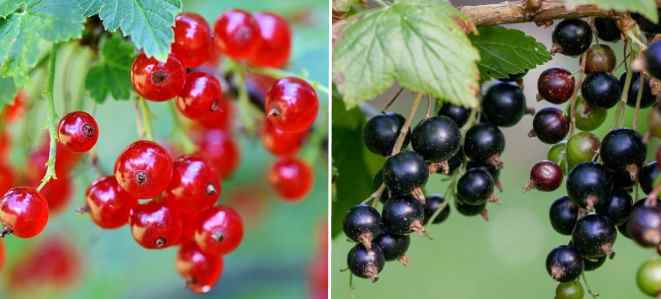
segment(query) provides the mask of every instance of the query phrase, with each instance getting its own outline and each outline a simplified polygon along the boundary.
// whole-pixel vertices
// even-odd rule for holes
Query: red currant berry
[[[173,53],[182,63],[187,69],[201,65],[210,59],[211,54],[210,51],[213,44],[210,27],[206,20],[198,14],[190,12],[185,12],[178,15],[175,20],[174,32],[175,36],[174,41],[171,47]]]
[[[540,76],[538,80],[538,91],[543,99],[555,104],[560,104],[566,102],[573,95],[575,84],[575,80],[572,74],[567,70],[559,68],[551,68],[544,71]]]
[[[293,155],[299,150],[306,135],[306,132],[301,133],[297,132],[291,133],[282,131],[276,128],[268,120],[264,122],[261,134],[261,139],[264,146],[271,153],[278,156]]]
[[[234,59],[242,59],[251,57],[260,45],[261,42],[259,25],[252,15],[245,11],[237,9],[233,9],[222,14],[217,20],[214,27],[215,37],[215,42],[218,48],[226,55]]]
[[[22,116],[25,110],[25,102],[27,97],[27,93],[23,90],[19,90],[14,97],[13,102],[6,105],[3,112],[4,114],[4,120],[8,123],[12,123],[18,119]]]
[[[238,146],[232,137],[225,131],[218,129],[210,129],[203,131],[197,142],[198,144],[198,154],[209,162],[221,179],[226,178],[229,176],[235,171],[239,164],[240,154]]]
[[[174,161],[174,172],[169,186],[167,191],[171,196],[170,201],[177,209],[189,212],[196,212],[212,206],[219,197],[221,192],[218,176],[209,164],[205,160],[198,156],[183,156]]]
[[[171,55],[165,62],[160,62],[154,58],[149,58],[143,52],[137,56],[133,62],[131,70],[131,80],[135,91],[146,99],[156,101],[164,101],[179,95],[183,88],[185,83],[185,69],[182,63],[175,57]]]
[[[126,148],[116,160],[114,174],[117,181],[121,187],[133,196],[137,198],[150,198],[158,195],[165,190],[171,180],[173,172],[173,161],[165,149],[152,141],[141,140],[135,142]]]
[[[48,221],[48,203],[34,188],[24,187],[14,187],[4,194],[0,201],[0,221],[5,225],[5,229],[11,232],[18,237],[23,238],[29,238],[38,235],[45,227]]]
[[[182,230],[182,234],[180,240],[180,244],[185,244],[188,242],[194,242],[194,237],[198,222],[199,216],[201,212],[197,211],[193,212],[181,209],[178,209],[178,212],[181,218],[183,223]],[[164,198],[165,201],[170,202],[172,201],[172,196],[168,194]],[[172,205],[176,208],[176,205]]]
[[[291,157],[282,158],[272,165],[268,175],[268,179],[270,183],[277,192],[284,200],[293,202],[303,199],[310,191],[313,185],[314,175],[312,169],[304,161]]]
[[[162,249],[179,243],[182,233],[183,225],[183,221],[176,209],[162,200],[153,200],[147,203],[137,205],[132,209],[130,220],[131,232],[136,242],[143,247],[149,249]]]
[[[221,99],[215,103],[218,105],[217,109],[208,112],[196,119],[197,123],[202,127],[207,128],[216,128],[225,130],[229,130],[231,128],[232,122],[233,109],[232,102],[225,99]]]
[[[66,115],[60,120],[58,128],[58,138],[60,143],[73,152],[86,152],[93,148],[97,141],[99,136],[99,130],[98,125],[94,118],[88,113],[81,111],[76,111]]]
[[[181,94],[176,100],[177,106],[183,115],[191,119],[195,119],[205,117],[209,114],[217,111],[223,108],[220,102],[223,101],[221,85],[215,77],[202,72],[195,72],[187,74],[186,83]]]
[[[243,222],[241,217],[234,209],[223,206],[217,206],[204,211],[199,215],[198,222],[194,237],[197,244],[204,251],[208,253],[224,255],[234,251],[240,244],[243,238]]]
[[[2,164],[0,164],[0,194],[3,194],[7,192],[14,184],[15,178],[14,180],[15,175],[13,170],[10,166]]]
[[[44,199],[48,202],[48,204],[50,215],[54,215],[59,213],[65,209],[68,205],[70,201],[73,191],[73,187],[71,179],[67,176],[62,177],[58,177],[57,179],[52,179],[46,183],[43,187],[39,192]]]
[[[185,280],[188,288],[197,293],[206,293],[210,291],[212,287],[216,284],[222,275],[223,269],[223,258],[218,255],[206,253],[201,250],[195,243],[189,242],[181,247],[177,253],[176,262],[176,267],[178,272]]]
[[[262,42],[248,61],[254,65],[263,67],[282,68],[287,64],[291,53],[292,33],[288,23],[285,19],[278,15],[266,12],[259,12],[252,15],[257,22]]]
[[[111,229],[118,228],[128,223],[131,209],[137,205],[137,200],[121,188],[113,176],[106,176],[95,180],[88,188],[86,192],[86,203],[90,217],[100,227],[106,229]]]
[[[285,77],[277,81],[270,90],[267,95],[265,105],[265,110],[267,113],[267,117],[275,127],[285,132],[300,132],[308,130],[312,125],[317,117],[319,102],[316,92],[312,86],[302,79],[291,77]]]

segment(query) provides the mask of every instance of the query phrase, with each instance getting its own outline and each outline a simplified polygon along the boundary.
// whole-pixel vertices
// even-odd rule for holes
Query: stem
[[[176,140],[186,153],[193,153],[196,149],[196,145],[194,144],[186,133],[185,125],[177,111],[175,102],[170,100],[169,106],[171,114],[173,121],[173,125],[172,136],[174,140]]]
[[[238,64],[232,64],[236,69],[239,101],[240,111],[239,115],[243,126],[246,131],[253,133],[256,131],[256,120],[251,112],[254,111],[250,101],[245,80],[246,72],[245,68]]]
[[[57,134],[56,121],[58,117],[55,108],[54,83],[55,79],[55,71],[57,60],[57,56],[59,48],[59,44],[55,43],[52,47],[49,64],[49,74],[47,95],[48,99],[48,120],[49,144],[49,157],[46,164],[47,166],[46,172],[41,181],[37,189],[39,191],[52,179],[57,179],[56,168],[55,170],[56,160],[56,153],[58,138]]]
[[[151,117],[151,112],[146,102],[142,96],[138,96],[136,100],[137,101],[137,105],[139,109],[142,120],[142,124],[141,137],[148,140],[154,140],[153,135]]]
[[[631,69],[626,62],[625,64],[626,68],[626,72],[625,83],[623,88],[620,102],[618,104],[616,111],[616,118],[614,124],[614,128],[618,128],[621,126],[623,115],[624,117],[624,111],[625,105],[628,95],[631,83],[633,74]],[[625,39],[624,44],[625,49],[629,49],[630,45],[627,38]]]
[[[598,293],[593,291],[590,286],[587,280],[585,273],[583,272],[581,275],[581,279],[582,279],[588,293],[593,299],[596,299],[599,295]]]
[[[644,81],[642,77],[639,77],[639,87],[636,99],[636,104],[632,122],[632,128],[633,130],[637,130],[640,110],[640,105],[641,103],[644,86]],[[642,73],[641,75],[638,76],[642,76]]]
[[[404,89],[402,88],[400,88],[396,94],[387,102],[382,111],[384,111],[388,110],[391,106],[401,94],[402,93]]]
[[[247,71],[253,73],[260,74],[268,76],[275,78],[292,77],[296,77],[303,78],[314,88],[324,93],[324,94],[329,95],[330,93],[327,87],[319,82],[314,81],[306,78],[300,74],[298,74],[280,69],[272,68],[247,67]]]
[[[580,58],[581,64],[580,70],[578,74],[578,79],[575,85],[570,102],[570,112],[569,110],[570,125],[569,136],[571,137],[574,132],[576,127],[575,123],[576,119],[576,103],[579,89],[582,84],[584,74],[585,66],[585,54]]]
[[[643,50],[647,48],[647,45],[638,38],[633,32],[630,31],[626,33],[627,38],[635,43]]]
[[[450,195],[453,195],[452,190],[454,190],[455,186],[457,182],[458,175],[460,172],[458,171],[454,171],[456,172],[452,175],[451,180],[448,186],[444,195],[445,201],[441,205],[432,215],[427,221],[427,224],[424,226],[429,226],[430,224],[434,222],[434,221],[443,210],[449,205]]]
[[[428,96],[427,99],[427,109],[425,114],[425,118],[430,118],[432,115],[432,110],[433,104],[432,102],[433,100],[431,96]]]

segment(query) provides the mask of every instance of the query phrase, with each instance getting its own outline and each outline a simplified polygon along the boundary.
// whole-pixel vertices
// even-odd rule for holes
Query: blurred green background
[[[548,219],[548,210],[552,202],[565,192],[564,185],[551,194],[532,190],[522,194],[522,189],[528,180],[530,167],[536,162],[545,158],[549,146],[526,136],[532,126],[532,117],[526,115],[517,126],[503,129],[507,143],[503,159],[506,164],[500,175],[504,190],[499,196],[502,201],[501,205],[489,205],[490,222],[486,222],[479,217],[468,218],[456,212],[453,207],[449,219],[439,225],[430,226],[428,231],[433,240],[418,236],[412,236],[411,246],[407,254],[411,262],[406,267],[396,262],[387,263],[377,283],[357,278],[353,279],[353,291],[349,286],[349,273],[339,271],[346,268],[346,256],[352,245],[341,233],[333,240],[331,265],[332,279],[331,291],[334,298],[368,298],[391,299],[411,298],[422,299],[451,298],[473,299],[494,298],[522,299],[539,298],[554,298],[556,283],[545,271],[545,257],[551,249],[568,242],[570,237],[560,235],[553,230]],[[591,287],[600,294],[600,299],[647,298],[637,288],[635,278],[638,267],[648,258],[656,256],[656,252],[642,249],[629,240],[619,235],[615,245],[616,257],[612,260],[608,260],[602,268],[586,274]],[[538,109],[552,104],[535,101],[537,79],[540,73],[546,69],[555,66],[566,68],[573,72],[578,69],[578,59],[556,55],[552,61],[529,72],[525,78],[525,92],[528,104]],[[532,35],[550,48],[552,26],[547,29],[528,24],[510,26],[522,30]],[[446,189],[440,175],[432,175],[426,187],[427,193],[444,193]],[[411,94],[406,94],[392,106],[394,110],[406,115],[410,109]],[[613,115],[616,109],[611,109],[608,120],[596,133],[601,139],[613,126]],[[392,89],[386,95],[370,103],[377,109],[381,109],[396,90]],[[618,63],[622,58],[622,43],[609,44],[618,54]],[[658,141],[654,140],[648,145],[648,154],[653,154],[658,147]],[[630,127],[633,109],[627,108],[625,125]],[[644,132],[647,111],[642,111],[640,126]],[[417,119],[423,117],[425,103],[418,111]],[[624,70],[621,66],[615,73],[618,78]],[[369,170],[373,174],[379,170],[376,166]],[[343,215],[347,212],[332,210],[333,214],[338,213]],[[361,200],[365,197],[349,199],[355,201]],[[471,1],[475,4],[486,1]]]
[[[242,244],[238,250],[225,257],[224,274],[217,286],[204,298],[308,298],[307,279],[308,264],[318,248],[318,234],[327,214],[327,159],[321,154],[316,164],[315,190],[301,203],[289,204],[279,200],[271,194],[264,174],[274,158],[264,150],[258,139],[249,139],[237,134],[241,148],[240,169],[224,183],[221,204],[234,189],[250,185],[248,192],[262,200],[265,212],[257,219],[244,219],[253,226],[247,230]],[[5,288],[6,278],[0,285],[0,298],[67,298],[71,299],[108,298],[154,299],[159,298],[189,298],[200,297],[188,291],[175,269],[176,248],[148,251],[138,246],[133,240],[127,226],[117,230],[99,230],[87,216],[74,213],[83,203],[84,189],[96,175],[85,162],[76,171],[76,191],[71,203],[62,214],[51,219],[45,233],[34,239],[24,240],[10,237],[4,240],[7,250],[7,262],[0,273],[0,277],[6,277],[7,269],[27,250],[45,238],[56,233],[70,239],[81,255],[83,268],[80,279],[73,288],[56,292],[31,290],[18,295],[10,295]],[[268,0],[218,1],[214,0],[184,0],[184,10],[201,13],[211,24],[220,13],[231,8],[241,8],[253,11],[266,10],[297,19],[294,30],[294,42],[290,70],[296,73],[306,73],[310,79],[326,85],[328,76],[329,13],[327,1],[309,0],[280,1]],[[110,169],[121,150],[137,138],[133,103],[109,101],[95,109],[102,134],[96,147],[103,168]],[[166,139],[171,129],[170,115],[166,103],[149,103],[155,115],[154,126],[157,139]],[[316,127],[321,130],[327,130],[328,99],[320,93],[321,107]],[[261,192],[267,192],[267,197],[259,198]],[[24,156],[11,162],[24,161]],[[26,153],[13,153],[16,157]],[[32,126],[42,126],[41,121]]]

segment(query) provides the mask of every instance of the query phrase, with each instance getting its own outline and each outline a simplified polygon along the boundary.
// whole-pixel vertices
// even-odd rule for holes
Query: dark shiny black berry
[[[631,176],[633,180],[637,180],[639,170],[644,162],[646,154],[646,147],[639,133],[633,130],[625,128],[621,128],[610,131],[602,141],[600,149],[600,156],[606,167],[618,170],[626,170]]]
[[[595,259],[584,259],[584,270],[587,271],[593,271],[599,268],[605,263],[606,257],[607,256],[605,256]]]
[[[565,55],[572,56],[580,55],[588,49],[592,41],[592,29],[588,23],[579,19],[566,19],[557,24],[552,34],[552,40],[557,51]]]
[[[633,207],[633,202],[632,198],[628,192],[618,189],[612,191],[610,195],[604,201],[600,202],[596,205],[596,212],[601,215],[607,217],[616,225],[621,225],[627,221],[632,211]]]
[[[637,203],[631,214],[630,218],[627,222],[626,230],[630,237],[632,239],[639,245],[643,247],[654,247],[661,243],[661,209],[656,206],[645,206],[647,205]],[[639,201],[644,203],[644,200]]]
[[[617,234],[614,224],[606,217],[596,214],[589,214],[578,220],[572,236],[572,244],[580,254],[584,258],[596,259],[605,256],[610,256],[613,252],[613,247]]]
[[[385,258],[383,252],[378,246],[374,246],[370,249],[368,249],[361,244],[356,244],[349,252],[347,258],[347,264],[352,274],[362,278],[366,278],[375,281],[377,280],[379,274],[383,269],[385,262]]]
[[[646,68],[649,74],[658,79],[661,79],[661,41],[656,41],[648,45],[645,55]]]
[[[567,196],[563,196],[553,202],[550,208],[549,213],[549,218],[552,226],[555,231],[561,234],[566,235],[571,235],[572,232],[578,219],[579,207],[572,201],[567,197]]]
[[[413,149],[426,160],[434,162],[449,160],[460,148],[461,142],[461,133],[458,126],[451,118],[444,116],[437,116],[428,118],[420,122],[413,130],[411,136],[411,142]]]
[[[480,206],[486,203],[487,201],[492,199],[494,195],[495,182],[491,175],[486,171],[481,169],[472,169],[465,172],[459,179],[457,183],[456,195],[458,200],[465,204]]]
[[[423,224],[427,224],[427,223],[436,211],[445,204],[443,209],[434,219],[432,223],[435,224],[439,224],[445,221],[449,217],[450,211],[450,207],[446,202],[445,198],[438,194],[433,194],[426,197],[425,206],[424,205],[425,214],[425,218]]]
[[[550,276],[555,280],[561,282],[568,282],[577,279],[584,269],[584,263],[583,259],[575,248],[567,245],[563,245],[553,249],[548,255],[546,261],[546,269]]]
[[[547,107],[538,111],[535,115],[533,121],[533,132],[529,135],[536,136],[541,141],[548,144],[556,144],[564,139],[569,131],[569,120],[565,115],[562,110],[554,107]]]
[[[644,193],[648,194],[652,191],[654,187],[654,183],[657,178],[661,173],[661,169],[657,168],[657,163],[658,162],[654,161],[649,163],[642,167],[639,173],[639,183]]]
[[[574,92],[575,84],[574,76],[567,70],[560,68],[550,68],[541,73],[538,79],[538,90],[540,97],[554,104],[561,104],[570,99]]]
[[[628,224],[628,219],[624,224],[617,226],[617,229],[620,234],[625,237],[629,239],[631,239],[631,237],[628,232],[627,228]]]
[[[424,230],[423,226],[424,216],[424,207],[418,200],[410,196],[397,196],[399,197],[394,197],[387,201],[383,208],[382,215],[384,226],[387,232],[394,234],[401,235],[408,234],[412,232],[420,232]]]
[[[619,40],[621,37],[621,32],[616,22],[613,18],[605,17],[597,17],[594,19],[595,27],[597,32],[597,36],[602,40],[611,42]]]
[[[460,128],[464,126],[467,122],[470,116],[471,109],[461,106],[456,105],[446,102],[442,106],[438,113],[439,116],[445,116],[450,118],[455,121],[456,125]]]
[[[496,167],[495,166],[484,161],[470,160],[469,160],[466,165],[466,170],[478,169],[482,169],[485,170],[496,180],[499,178],[501,169]]]
[[[503,165],[500,156],[505,148],[505,137],[498,127],[488,123],[480,123],[470,128],[466,133],[464,144],[464,152],[469,159],[480,161],[485,161],[499,168]]]
[[[624,169],[616,169],[618,170],[607,168],[610,178],[613,184],[613,189],[619,189],[624,191],[631,192],[636,183],[632,178],[629,172]]]
[[[362,204],[352,207],[349,211],[344,220],[343,227],[344,232],[347,237],[355,242],[359,242],[366,246],[366,248],[371,248],[372,242],[375,238],[383,232],[383,224],[378,211],[372,207]]]
[[[607,171],[602,165],[592,162],[585,162],[578,165],[572,170],[567,178],[566,185],[568,197],[580,206],[589,210],[593,209],[600,201],[606,200],[611,190],[611,183]]]
[[[415,189],[422,186],[427,182],[429,175],[429,171],[423,158],[415,152],[409,151],[403,151],[387,159],[384,166],[384,181],[387,187],[393,192],[407,194],[411,192]]]
[[[631,16],[636,22],[640,28],[640,30],[646,33],[651,35],[661,33],[661,24],[653,22],[645,17],[637,13],[632,13]],[[661,9],[657,9],[657,13],[661,14]]]
[[[461,148],[447,161],[448,165],[448,175],[452,175],[458,169],[459,169],[466,159],[465,155],[463,151],[463,148]],[[438,170],[441,171],[441,169]]]
[[[515,85],[506,83],[500,83],[492,86],[488,89],[486,94],[482,98],[481,106],[483,114],[488,121],[498,126],[509,127],[518,123],[526,112],[527,108],[526,104],[526,100],[521,88]]]
[[[395,235],[387,233],[384,233],[377,238],[374,243],[381,249],[384,255],[386,261],[391,261],[399,259],[403,257],[408,249],[410,245],[410,237],[407,235]]]
[[[626,103],[630,107],[636,107],[637,98],[641,85],[641,79],[642,81],[643,92],[641,96],[640,105],[641,108],[647,108],[653,105],[656,101],[656,97],[652,93],[649,79],[646,75],[641,77],[639,72],[633,72],[631,80]],[[626,72],[620,76],[620,82],[621,86],[624,86],[626,79]]]
[[[474,216],[483,214],[485,210],[486,206],[486,201],[484,204],[480,205],[472,205],[463,203],[459,200],[455,200],[455,207],[457,211],[461,214],[465,216]]]
[[[608,109],[614,106],[619,100],[622,92],[620,82],[611,74],[603,72],[588,74],[581,86],[581,92],[585,101],[590,105]]]
[[[405,118],[401,115],[396,113],[386,112],[372,117],[365,125],[363,133],[364,142],[369,150],[374,153],[386,156],[390,155],[402,128],[405,122]],[[404,145],[404,147],[407,145],[408,137]]]

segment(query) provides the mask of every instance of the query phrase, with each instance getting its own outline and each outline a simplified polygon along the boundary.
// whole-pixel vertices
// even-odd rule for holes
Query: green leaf
[[[100,47],[101,61],[90,69],[85,79],[85,87],[96,102],[103,103],[108,96],[112,96],[116,100],[128,99],[130,94],[130,68],[134,54],[134,50],[133,45],[116,34],[110,38],[103,40]]]
[[[79,6],[84,16],[88,17],[98,13],[104,0],[76,0],[79,2]]]
[[[511,74],[516,74],[524,72],[548,61],[551,59],[551,55],[544,45],[538,42],[532,37],[519,30],[506,28],[498,26],[479,27],[479,34],[474,34],[470,36],[472,43],[479,51],[481,59],[478,65],[480,72],[480,79],[485,81],[491,78],[504,78]]]
[[[595,5],[603,9],[610,10],[636,12],[641,14],[656,23],[658,20],[658,15],[657,11],[656,0],[565,0],[565,3],[570,7],[581,5]]]
[[[0,0],[0,17],[4,18],[6,17],[18,9],[23,3],[23,1],[9,0]]]
[[[446,1],[430,0],[401,0],[389,6],[360,13],[347,25],[338,40],[334,53],[333,76],[348,108],[355,107],[358,103],[372,98],[387,90],[396,80],[402,86],[410,90],[431,95],[459,105],[473,107],[477,105],[478,78],[479,74],[475,63],[479,58],[478,53],[457,23],[463,18],[458,10]]]
[[[4,78],[0,77],[0,108],[4,107],[7,103],[8,104],[12,101],[16,94],[16,87],[13,80],[10,78]]]
[[[21,5],[7,6],[1,8],[15,8],[5,19],[0,19],[0,42],[0,75],[7,77],[13,77],[18,85],[23,85],[27,79],[28,72],[37,64],[39,58],[43,56],[46,49],[53,43],[80,37],[82,33],[84,18],[78,6],[72,4],[71,0],[23,0],[15,2]],[[8,13],[7,9],[1,13]]]
[[[174,34],[172,29],[176,16],[181,10],[182,5],[181,0],[108,0],[104,1],[94,0],[79,0],[86,13],[97,11],[103,22],[104,27],[109,31],[115,31],[120,29],[124,36],[129,36],[138,49],[142,50],[148,55],[156,58],[162,61],[166,60],[169,52],[170,46],[174,38]]]

